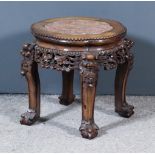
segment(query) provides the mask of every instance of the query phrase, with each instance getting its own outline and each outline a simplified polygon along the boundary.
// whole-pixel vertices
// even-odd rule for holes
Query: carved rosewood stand
[[[130,52],[133,42],[125,38],[126,34],[126,28],[121,23],[112,20],[92,18],[80,17],[68,17],[64,18],[58,18],[45,20],[32,25],[32,33],[36,39],[34,43],[26,44],[23,46],[22,55],[24,59],[22,62],[22,69],[21,73],[26,77],[28,83],[29,99],[29,110],[22,115],[21,124],[31,125],[40,118],[40,83],[38,71],[38,63],[41,67],[46,68],[55,69],[62,72],[63,82],[62,94],[59,98],[60,100],[60,104],[67,105],[71,104],[75,98],[73,94],[73,83],[74,69],[79,69],[81,77],[81,87],[82,109],[82,121],[80,129],[82,137],[91,139],[97,136],[98,132],[98,128],[94,121],[94,105],[96,92],[97,80],[99,68],[101,65],[106,70],[117,68],[115,82],[115,111],[120,115],[129,118],[134,112],[134,107],[130,105],[126,102],[126,96],[125,94],[128,75],[133,63],[133,54]]]

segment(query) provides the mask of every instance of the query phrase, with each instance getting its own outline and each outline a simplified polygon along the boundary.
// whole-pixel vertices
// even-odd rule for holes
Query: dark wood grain
[[[62,74],[62,93],[60,97],[59,96],[59,100],[60,104],[67,105],[71,104],[74,100],[75,99],[75,95],[73,93],[73,84],[74,74],[74,70],[72,70],[69,72],[63,71]]]
[[[81,133],[82,137],[86,138],[91,139],[97,136],[98,132],[98,128],[94,121],[94,108],[96,92],[97,83],[98,73],[98,66],[94,60],[93,61],[94,57],[90,55],[89,55],[86,60],[85,59],[82,63],[81,70],[81,89],[82,107],[82,120],[80,128]]]
[[[45,29],[47,23],[51,26],[52,22],[60,20],[58,23],[63,23],[64,20],[69,19],[68,18],[60,18],[45,20],[32,25],[32,33],[36,39],[35,42],[24,45],[21,53],[23,57],[21,74],[26,76],[28,85],[29,99],[29,110],[22,115],[21,124],[30,125],[34,123],[40,116],[40,86],[38,70],[38,65],[43,68],[50,69],[54,69],[62,72],[62,92],[59,98],[60,104],[67,105],[71,104],[74,100],[73,89],[74,69],[80,70],[81,82],[82,113],[82,120],[80,130],[82,137],[89,139],[95,138],[97,136],[99,128],[95,123],[94,116],[94,112],[96,91],[99,67],[102,67],[106,70],[117,69],[115,80],[115,111],[120,115],[129,118],[134,112],[134,107],[128,104],[126,100],[126,88],[128,76],[133,64],[133,54],[129,51],[133,45],[133,42],[125,37],[127,30],[121,23],[113,20],[95,18],[79,17],[74,17],[70,19],[73,21],[65,21],[67,29],[68,34],[58,33],[58,29],[62,28],[59,32],[66,32],[62,25],[58,25],[58,28],[54,26],[55,30]],[[96,34],[92,32],[87,31],[88,35],[83,30],[87,30],[87,24],[92,22],[98,25],[100,22],[104,25],[111,24],[107,31],[106,27],[103,33]],[[80,27],[80,23],[70,31],[70,22],[74,25],[76,19],[87,21]],[[91,26],[89,30],[93,28],[95,32],[101,32],[101,28],[100,25],[95,28]],[[73,34],[77,31],[77,35]],[[107,22],[107,24],[103,23],[101,22]]]
[[[131,53],[130,56],[127,58],[125,63],[121,64],[119,64],[116,71],[115,84],[115,111],[120,115],[123,117],[127,117],[127,118],[134,114],[134,110],[133,112],[134,107],[133,106],[128,104],[126,100],[126,88],[128,76],[133,64],[133,56]]]
[[[38,71],[38,66],[36,62],[34,61],[33,60],[33,48],[31,49],[29,49],[31,45],[25,45],[27,46],[26,48],[24,47],[23,53],[24,59],[22,65],[22,74],[25,75],[28,85],[29,104],[29,109],[26,113],[22,114],[20,122],[22,123],[20,124],[31,125],[38,119],[39,119],[40,115],[40,81]]]

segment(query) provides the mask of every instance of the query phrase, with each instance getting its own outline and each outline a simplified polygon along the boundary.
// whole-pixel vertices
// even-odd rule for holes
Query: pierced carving
[[[38,46],[37,44],[34,48],[35,53],[34,54],[34,59],[41,67],[46,68],[56,69],[61,71],[65,71],[69,72],[69,71],[74,69],[78,69],[81,62],[83,58],[82,59],[83,55],[84,52],[80,52],[70,51],[66,52],[61,50],[51,49],[46,48]],[[94,54],[95,59],[98,64],[99,65],[103,66],[105,70],[107,70],[117,68],[117,65],[125,63],[126,60],[132,59],[133,55],[129,51],[133,44],[133,42],[127,39],[124,39],[120,45],[110,49],[102,51],[92,53],[93,56]]]
[[[80,52],[70,51],[66,52],[61,50],[51,49],[45,48],[35,44],[25,44],[23,47],[22,54],[24,58],[23,62],[22,63],[22,69],[21,73],[24,75],[30,68],[32,63],[32,61],[36,61],[41,67],[46,68],[56,69],[61,71],[65,71],[69,72],[71,70],[75,69],[79,69],[81,62],[83,59],[83,53],[85,52]],[[91,53],[94,57],[94,59],[98,65],[103,66],[105,70],[107,70],[117,68],[117,65],[125,63],[126,61],[130,61],[131,65],[131,69],[132,68],[133,60],[133,55],[130,51],[131,46],[132,48],[133,42],[127,39],[124,39],[121,44],[113,48],[107,50]],[[89,62],[85,60],[84,64]]]
[[[103,66],[105,70],[117,68],[119,64],[128,63],[129,69],[131,69],[133,64],[133,55],[130,51],[131,46],[132,48],[133,42],[124,38],[121,42],[113,44],[115,47],[105,46],[110,48],[99,52],[93,51],[82,51],[78,52],[74,51],[70,51],[66,52],[61,50],[45,48],[40,46],[36,44],[25,44],[21,53],[24,58],[22,62],[21,71],[22,75],[28,75],[27,72],[31,71],[33,62],[39,63],[41,67],[46,68],[56,69],[57,70],[70,72],[68,71],[75,69],[80,69],[82,81],[83,96],[85,96],[85,100],[83,106],[83,120],[80,127],[81,135],[85,138],[91,139],[97,136],[98,132],[98,128],[95,123],[93,119],[94,98],[95,96],[97,80],[99,66]],[[39,117],[36,112],[32,111],[28,111],[22,115],[21,124],[30,125],[34,123]],[[133,107],[132,107],[126,103],[121,109],[116,110],[121,116],[126,117],[130,117],[133,113]],[[90,90],[88,95],[83,94],[88,90]],[[86,99],[92,95],[91,100]],[[63,101],[61,97],[59,102]]]
[[[77,52],[63,52],[59,50],[52,49],[48,49],[37,46],[35,48],[35,61],[41,65],[41,67],[46,68],[56,69],[61,71],[65,71],[69,72],[70,70],[77,69],[79,65],[80,61],[80,54]]]
[[[24,75],[29,71],[30,71],[32,63],[34,60],[34,48],[35,44],[31,44],[27,43],[29,44],[25,44],[24,43],[23,48],[21,52],[21,53],[24,59],[23,60],[21,64],[21,74]]]
[[[99,52],[98,57],[98,63],[103,66],[104,66],[104,69],[107,70],[117,68],[118,63],[119,64],[122,64],[131,59],[133,59],[133,55],[130,51],[130,49],[133,45],[133,42],[131,40],[125,39],[124,39],[121,45],[117,47],[117,45],[115,48],[108,50]],[[133,62],[132,60],[131,64]]]

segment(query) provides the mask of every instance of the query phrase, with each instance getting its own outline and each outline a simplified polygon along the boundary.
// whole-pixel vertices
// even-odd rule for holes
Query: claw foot
[[[28,110],[27,112],[21,115],[21,118],[20,123],[24,125],[29,125],[30,126],[31,125],[38,120],[39,116],[37,114],[34,110]]]
[[[69,100],[64,98],[63,96],[59,96],[59,103],[63,105],[67,105],[65,106],[72,104],[72,103],[75,99],[75,95],[72,95],[74,96],[70,99]]]
[[[98,130],[99,130],[98,126],[93,122],[95,121],[90,121],[88,122],[83,120],[79,129],[83,138],[91,139],[95,138],[98,134]]]
[[[133,111],[134,107],[135,106],[130,105],[127,103],[125,103],[121,109],[122,110],[116,110],[118,109],[115,110],[119,115],[123,117],[128,118],[134,114],[134,109]]]

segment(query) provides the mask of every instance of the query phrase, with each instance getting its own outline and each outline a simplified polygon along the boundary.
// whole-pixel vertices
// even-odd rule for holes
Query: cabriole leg
[[[23,49],[22,54],[24,57],[24,59],[22,63],[22,74],[25,75],[26,81],[27,79],[28,86],[29,104],[29,108],[27,112],[21,115],[21,118],[20,123],[26,125],[31,125],[36,121],[37,121],[40,116],[40,83],[38,71],[38,66],[36,62],[34,62],[33,57],[33,46],[29,44],[25,45],[24,45]]]
[[[133,106],[128,104],[126,101],[126,88],[128,76],[133,64],[133,56],[130,52],[130,54],[125,63],[123,64],[119,64],[116,71],[115,84],[115,110],[120,116],[128,118],[129,117],[134,114],[134,110],[133,112],[134,107]]]
[[[97,125],[95,124],[94,119],[94,107],[96,92],[97,81],[98,73],[98,66],[93,62],[89,62],[89,61],[84,63],[81,69],[81,88],[82,106],[82,120],[81,124],[80,129],[79,129],[83,138],[91,139],[96,137],[98,133],[98,129],[99,129]]]

